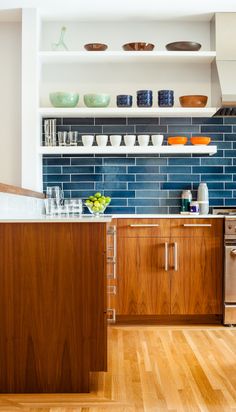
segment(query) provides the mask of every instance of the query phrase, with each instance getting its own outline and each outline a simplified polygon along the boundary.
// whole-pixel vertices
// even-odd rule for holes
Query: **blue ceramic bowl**
[[[130,107],[132,106],[132,102],[133,100],[132,95],[117,95],[117,107]]]

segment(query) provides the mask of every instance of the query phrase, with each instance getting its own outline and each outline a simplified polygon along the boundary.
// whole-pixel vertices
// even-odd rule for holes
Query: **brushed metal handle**
[[[113,264],[113,273],[108,275],[107,276],[108,279],[112,279],[115,280],[116,278],[116,270],[117,252],[117,233],[115,224],[114,226],[110,226],[108,229],[107,234],[113,236],[113,246],[108,248],[109,250],[113,250],[113,256],[110,257],[109,255],[107,258],[107,263],[109,263]]]
[[[183,224],[184,227],[210,227],[213,225],[211,224]]]
[[[236,249],[232,249],[230,252],[230,254],[234,257],[236,257]]]
[[[177,242],[174,242],[174,270],[177,271],[178,271],[178,246]]]
[[[169,270],[168,263],[168,250],[169,252],[168,247],[168,242],[165,242],[165,271],[168,271]]]
[[[116,285],[108,285],[107,288],[107,294],[112,295],[116,295]]]
[[[107,317],[108,315],[107,322],[110,323],[115,323],[116,321],[116,310],[113,308],[108,308],[107,311]]]
[[[133,227],[158,227],[161,225],[157,224],[131,224],[128,226]]]

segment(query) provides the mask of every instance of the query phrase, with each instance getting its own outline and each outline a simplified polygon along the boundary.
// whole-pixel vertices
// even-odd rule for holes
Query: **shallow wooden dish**
[[[87,51],[104,51],[109,47],[105,44],[99,43],[92,43],[88,44],[85,44],[84,47]]]
[[[150,43],[142,42],[131,42],[133,43],[129,43],[125,44],[122,46],[125,51],[152,51],[154,49],[155,45]]]
[[[201,47],[201,44],[196,42],[184,41],[181,41],[177,42],[173,42],[166,45],[166,49],[170,51],[199,51]]]
[[[183,107],[205,107],[207,103],[208,97],[209,96],[201,95],[184,95],[186,96],[181,96],[179,97],[180,105]]]

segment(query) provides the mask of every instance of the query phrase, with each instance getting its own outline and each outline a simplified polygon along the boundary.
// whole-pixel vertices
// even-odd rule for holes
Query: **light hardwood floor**
[[[236,330],[222,327],[195,327],[123,326],[109,327],[109,373],[94,373],[91,377],[92,390],[91,394],[73,395],[0,395],[0,411],[59,412],[137,412],[141,411],[156,412],[168,411],[173,412],[203,411],[224,412],[236,411]]]

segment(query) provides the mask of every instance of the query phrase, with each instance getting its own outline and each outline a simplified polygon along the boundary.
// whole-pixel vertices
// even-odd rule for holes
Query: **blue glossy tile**
[[[71,198],[71,191],[63,190],[64,197],[65,199],[70,198]]]
[[[128,183],[128,189],[139,190],[159,190],[160,188],[160,183],[152,182],[131,182],[133,183]]]
[[[160,124],[163,125],[191,125],[192,123],[192,119],[187,117],[186,118],[182,117],[181,118],[175,117],[162,117],[164,118],[160,118]]]
[[[60,132],[58,131],[62,132],[67,131],[67,132],[71,130],[71,126],[65,125],[58,125],[57,128],[57,132]]]
[[[108,173],[115,174],[125,174],[127,170],[128,169],[124,166],[107,166],[103,165],[105,166],[96,166],[95,169],[95,173],[99,173],[108,174]]]
[[[90,190],[86,189],[87,190],[71,190],[71,198],[81,198],[85,199],[89,197],[90,196],[94,195],[94,190]],[[86,209],[85,207],[84,209]]]
[[[160,206],[174,206],[176,207],[181,205],[181,198],[177,199],[178,198],[168,198],[166,199],[160,199]]]
[[[82,125],[73,125],[72,127],[71,125],[71,130],[74,131],[78,131],[79,134],[101,134],[102,132],[102,126],[83,125]]]
[[[209,198],[231,198],[232,196],[232,191],[223,190],[219,191],[219,190],[217,191],[209,190]]]
[[[138,174],[140,173],[144,174],[159,173],[159,166],[132,166],[128,167],[128,173]]]
[[[191,167],[185,166],[161,166],[160,168],[160,172],[163,173],[177,173],[190,174],[191,172]]]
[[[226,166],[225,169],[225,173],[231,173],[235,174],[236,172],[236,166]]]
[[[135,181],[135,175],[127,174],[118,174],[120,175],[114,174],[105,174],[104,177],[104,181],[107,182],[128,182]]]
[[[160,191],[156,190],[146,190],[144,187],[143,190],[136,190],[136,198],[154,198],[152,199],[159,198],[167,198],[168,196],[168,191],[163,191],[165,190]]]
[[[180,132],[181,134],[186,133],[196,133],[200,131],[200,129],[198,125],[168,125],[168,133],[178,133]]]
[[[89,158],[88,158],[75,157],[71,158],[71,165],[76,165],[80,166],[87,165],[101,165],[102,163],[102,158],[93,158],[95,157]]]
[[[128,206],[128,202],[126,198],[120,199],[122,198],[117,198],[113,197],[111,202],[110,205],[110,206],[114,207],[115,206]]]
[[[182,182],[193,182],[198,181],[200,180],[200,176],[196,174],[187,175],[183,174],[169,174],[169,181]]]
[[[83,183],[64,183],[63,185],[63,189],[66,190],[94,190],[94,183],[85,182]]]
[[[201,132],[204,133],[230,133],[232,130],[232,126],[226,125],[228,126],[222,125],[203,125],[205,126],[201,126]]]
[[[227,150],[223,153],[225,153],[225,157],[231,157],[232,158],[236,157],[236,150]]]
[[[216,206],[223,206],[224,204],[224,199],[220,198],[222,199],[209,199],[209,204],[211,207]]]
[[[232,143],[230,142],[217,142],[217,148],[218,150],[222,149],[224,150],[233,148],[232,147]]]
[[[127,118],[128,124],[133,125],[144,124],[159,124],[160,122],[160,118],[156,117],[150,118],[151,117],[146,117],[138,118],[134,117],[136,118]]]
[[[231,165],[232,163],[232,159],[228,158],[219,158],[211,157],[207,157],[205,158],[201,158],[201,165],[207,165],[224,166]]]
[[[145,133],[149,134],[153,133],[151,134],[167,133],[167,127],[165,126],[149,124],[141,124],[136,126],[136,132],[137,134],[141,134]]]
[[[126,125],[127,123],[127,119],[125,118],[111,117],[113,118],[108,117],[110,118],[95,118],[95,125]]]
[[[171,165],[199,165],[200,163],[200,159],[198,158],[192,158],[188,157],[190,158],[169,158],[168,160],[168,164]]]
[[[204,181],[231,181],[232,179],[232,175],[228,174],[208,174],[204,175],[204,174],[201,176],[201,180]]]
[[[167,160],[166,158],[154,157],[148,158],[145,157],[141,158],[136,158],[136,165],[153,166],[165,165],[167,164]]]
[[[136,198],[132,199],[129,199],[128,201],[128,205],[131,206],[159,206],[160,204],[160,200],[158,199],[141,199]]]
[[[224,136],[224,140],[227,141],[236,141],[236,134],[230,133],[232,134],[225,134]]]
[[[224,124],[232,124],[232,125],[236,123],[236,117],[225,117],[224,120]]]
[[[100,191],[103,190],[127,190],[127,183],[113,182],[97,182],[99,183],[95,183],[95,189]]]
[[[225,140],[224,139],[224,134],[222,133],[207,133],[207,137],[210,137],[212,141],[212,144],[217,144],[217,142]],[[206,136],[206,133],[193,133],[192,135],[193,137],[196,136]]]
[[[89,181],[87,182],[96,181],[102,181],[102,174],[88,175],[90,174],[83,174],[79,175],[71,175],[71,181],[77,182],[82,181]]]
[[[48,174],[48,175],[45,176],[45,181],[48,182],[65,182],[70,181],[70,175],[59,174],[53,175]]]
[[[199,174],[208,173],[215,174],[215,173],[219,174],[223,173],[223,167],[217,166],[196,166],[198,167],[193,167],[192,170],[193,173],[201,173]]]
[[[43,160],[43,164],[49,166],[49,165],[54,166],[70,165],[70,158],[66,158],[59,157],[55,158],[44,158]]]
[[[164,182],[166,183],[161,183],[161,189],[166,190],[190,190],[191,188],[191,187],[190,183],[186,183],[180,182],[175,183],[169,182]]]
[[[231,159],[233,160],[233,164],[236,165],[236,158],[233,158],[235,159]]]
[[[63,169],[63,173],[68,174],[90,174],[94,173],[94,167],[92,166],[81,166],[83,167],[75,166],[68,166],[61,169]]]
[[[181,209],[180,207],[169,207],[169,214],[179,214]]]
[[[192,124],[197,124],[201,125],[210,124],[223,124],[223,118],[219,117],[212,117],[208,118],[200,117],[196,117],[192,118]]]
[[[105,196],[109,196],[113,198],[113,197],[124,198],[134,198],[135,196],[135,191],[119,191],[108,190],[104,191],[104,193]]]
[[[229,189],[234,190],[235,189],[236,191],[236,182],[231,182],[233,183],[225,183],[225,189]]]
[[[62,172],[62,168],[59,166],[43,166],[43,174],[61,174]]]
[[[136,177],[136,181],[166,181],[167,179],[167,175],[159,174],[137,174]]]
[[[136,207],[136,213],[139,214],[168,214],[168,207],[157,207],[159,206],[154,207],[150,206],[151,207],[145,207],[141,206],[143,207]]]
[[[135,212],[135,207],[114,207],[110,206],[108,207],[107,208],[105,214],[134,214]]]
[[[134,165],[135,163],[135,158],[130,158],[124,157],[118,158],[120,157],[110,157],[108,158],[104,158],[103,163],[105,165]]]
[[[234,206],[235,208],[236,204],[236,198],[232,198],[234,199],[225,199],[225,206],[232,206],[233,207]]]
[[[224,182],[209,182],[208,180],[207,185],[209,190],[212,189],[224,189]],[[197,191],[199,184],[200,183],[193,183],[193,190]],[[205,180],[201,179],[202,182],[205,182],[203,181]]]

